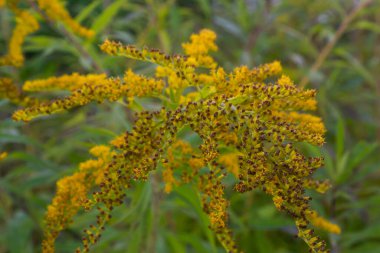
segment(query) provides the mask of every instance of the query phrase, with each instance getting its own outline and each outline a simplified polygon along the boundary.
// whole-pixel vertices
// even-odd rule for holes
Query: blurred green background
[[[380,1],[329,0],[230,0],[150,0],[142,1],[115,0],[78,1],[66,1],[66,7],[76,19],[96,32],[95,39],[83,41],[76,39],[90,54],[85,58],[72,43],[59,33],[59,27],[51,27],[42,22],[42,29],[27,38],[24,48],[27,60],[23,68],[0,67],[0,75],[13,77],[21,85],[23,81],[74,72],[85,73],[95,72],[94,64],[113,75],[120,75],[128,67],[145,74],[150,74],[155,66],[121,58],[105,56],[97,47],[107,37],[124,43],[159,48],[171,53],[181,52],[181,43],[188,40],[190,34],[209,27],[218,34],[219,51],[214,55],[222,66],[229,70],[236,66],[244,64],[250,67],[275,60],[280,60],[286,72],[298,83],[302,82],[309,88],[318,89],[319,113],[328,128],[325,146],[321,149],[309,146],[303,147],[308,154],[325,156],[326,164],[315,177],[331,179],[333,188],[325,195],[310,193],[313,197],[312,205],[324,216],[342,227],[342,235],[330,235],[319,231],[327,241],[333,252],[362,253],[380,252],[380,157],[379,153],[380,133]],[[10,114],[17,108],[5,100],[0,100],[0,150],[9,152],[8,158],[0,163],[0,252],[39,252],[42,238],[43,215],[54,194],[56,180],[75,171],[77,164],[90,158],[87,150],[95,144],[104,144],[131,126],[124,108],[119,104],[92,105],[25,124],[11,121]],[[93,252],[200,252],[224,252],[208,229],[195,191],[189,187],[183,187],[166,196],[161,189],[149,183],[141,183],[128,193],[127,205],[118,208],[101,241],[93,248]],[[240,194],[228,192],[227,196],[231,199],[231,225],[241,248],[247,252],[306,252],[307,248],[303,241],[294,238],[296,231],[291,219],[276,210],[270,198],[259,192]],[[80,243],[81,231],[94,220],[94,215],[77,215],[74,222],[57,240],[57,252],[72,252]],[[8,10],[0,9],[0,52],[5,52],[14,23],[12,14]]]

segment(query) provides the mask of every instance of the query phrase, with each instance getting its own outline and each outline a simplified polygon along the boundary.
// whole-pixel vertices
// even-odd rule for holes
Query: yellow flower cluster
[[[122,87],[123,93],[126,96],[130,98],[136,96],[141,97],[149,95],[160,94],[163,89],[165,85],[163,81],[159,79],[147,78],[143,76],[135,74],[132,70],[128,69],[125,73],[124,77],[123,77],[125,85]]]
[[[51,77],[47,79],[36,80],[30,81],[26,81],[23,86],[22,89],[29,92],[38,91],[45,92],[43,91],[66,90],[73,91],[78,89],[82,87],[83,85],[88,84],[92,84],[104,81],[106,78],[106,74],[95,74],[81,75],[77,73],[74,73],[70,75],[65,75],[57,77]]]
[[[66,75],[59,77],[55,77],[44,80],[39,80],[26,82],[23,88],[26,91],[38,91],[43,90],[48,91],[57,89],[66,89],[71,91],[70,95],[66,97],[53,100],[53,101],[42,103],[16,111],[13,115],[13,119],[17,120],[28,121],[36,117],[64,111],[78,106],[82,106],[94,101],[100,103],[106,100],[115,101],[124,97],[132,98],[135,96],[159,95],[164,87],[164,81],[157,79],[144,77],[140,75],[136,74],[129,70],[125,74],[123,79],[117,78],[106,78],[106,74],[100,74],[80,75],[75,73],[71,75]]]
[[[38,5],[40,9],[44,11],[51,20],[58,21],[62,22],[64,24],[71,29],[74,33],[84,37],[91,38],[94,34],[94,32],[82,26],[73,19],[65,8],[60,0],[38,0]]]
[[[206,29],[202,29],[199,34],[193,34],[191,37],[191,42],[182,44],[182,47],[186,53],[186,57],[182,57],[182,61],[175,59],[181,63],[181,65],[174,67],[170,64],[158,62],[161,65],[156,68],[156,77],[167,78],[169,89],[166,93],[175,93],[176,97],[180,97],[180,102],[184,103],[186,101],[193,101],[193,99],[180,96],[185,88],[189,86],[195,85],[209,76],[207,75],[200,75],[196,78],[194,78],[195,67],[215,68],[217,65],[213,58],[209,55],[209,51],[216,51],[217,47],[215,43],[216,36],[214,32]],[[189,96],[196,97],[197,93],[192,93],[187,95]]]
[[[320,119],[306,112],[316,108],[315,91],[298,89],[287,75],[281,75],[282,70],[279,62],[268,63],[251,70],[245,66],[236,68],[228,73],[208,57],[208,53],[217,49],[214,44],[215,34],[209,30],[203,30],[197,35],[193,35],[190,42],[183,45],[186,56],[165,54],[158,50],[145,48],[141,50],[133,46],[125,46],[116,42],[106,41],[101,47],[106,53],[154,63],[158,65],[154,78],[145,77],[127,70],[122,78],[107,78],[101,81],[83,85],[71,90],[71,96],[19,110],[14,115],[14,119],[26,121],[38,116],[65,110],[94,101],[101,102],[105,100],[114,101],[124,98],[130,99],[136,96],[147,96],[161,99],[163,107],[154,111],[142,111],[137,113],[133,128],[112,141],[110,147],[99,147],[90,151],[101,160],[82,163],[78,172],[58,185],[57,198],[63,199],[58,203],[54,198],[52,206],[48,211],[48,223],[66,224],[79,207],[74,204],[73,211],[57,212],[54,207],[64,211],[72,189],[82,187],[85,193],[91,186],[98,185],[97,190],[81,204],[86,210],[98,208],[97,224],[89,227],[83,240],[83,248],[77,252],[88,252],[91,244],[96,243],[104,226],[110,218],[110,211],[123,203],[126,189],[132,186],[132,181],[146,181],[153,170],[162,169],[166,192],[174,191],[180,184],[191,184],[200,191],[202,208],[209,218],[210,226],[225,249],[233,253],[240,252],[229,227],[228,210],[229,202],[224,196],[226,185],[224,179],[230,172],[235,175],[234,191],[241,193],[259,189],[271,196],[277,209],[288,213],[295,221],[299,235],[309,246],[312,252],[328,252],[325,242],[315,235],[311,227],[320,227],[336,233],[338,228],[319,217],[310,206],[310,197],[305,195],[305,189],[310,188],[324,193],[329,186],[328,182],[320,182],[312,179],[312,173],[323,164],[322,158],[304,156],[294,143],[307,142],[314,145],[323,145],[325,129]],[[179,131],[198,135],[202,142],[197,148],[177,136]],[[52,247],[57,233],[65,226],[47,228],[46,248]],[[105,158],[102,154],[111,154]]]
[[[209,57],[209,51],[217,51],[217,46],[215,43],[216,35],[212,30],[202,29],[199,34],[195,34],[191,35],[191,42],[187,43],[183,43],[182,47],[183,47],[184,51],[189,57],[187,60],[189,64],[197,66],[202,66],[210,68],[214,68],[218,65],[210,55]]]
[[[22,120],[26,122],[38,116],[51,114],[64,111],[78,106],[82,106],[91,102],[96,101],[100,103],[107,99],[111,101],[115,101],[120,98],[121,93],[120,88],[122,84],[120,79],[109,80],[107,79],[102,82],[94,84],[85,84],[79,89],[73,91],[70,96],[64,98],[38,104],[34,106],[19,110],[15,112],[12,116],[14,120]]]
[[[171,68],[180,70],[185,69],[189,67],[186,63],[186,57],[178,55],[168,55],[157,49],[152,49],[144,48],[141,50],[132,45],[124,45],[120,43],[108,40],[106,40],[100,47],[102,51],[110,55],[117,56],[124,56],[132,59],[145,61],[155,63],[159,65],[166,66]]]
[[[81,205],[81,202],[85,200],[87,193],[86,174],[81,172],[77,172],[71,176],[66,177],[62,179],[57,182],[57,190],[56,195],[51,203],[48,207],[47,212],[45,219],[46,224],[45,233],[45,238],[42,245],[43,249],[43,252],[54,252],[54,241],[58,235],[59,231],[63,230],[71,221],[72,217],[76,214],[79,209]]]
[[[16,26],[13,31],[10,39],[8,45],[8,51],[6,55],[0,57],[0,66],[5,65],[9,65],[18,67],[22,66],[24,61],[24,57],[22,51],[22,45],[24,42],[27,35],[36,31],[40,27],[37,21],[29,12],[24,10],[18,9],[16,3],[12,1],[8,1],[8,5],[14,13],[16,17]]]
[[[104,179],[103,170],[114,154],[108,146],[95,146],[89,152],[98,159],[94,160],[89,160],[80,164],[80,170],[72,175],[63,178],[58,181],[56,194],[52,202],[48,207],[45,219],[44,241],[42,245],[44,253],[49,253],[54,252],[54,243],[60,231],[66,228],[72,221],[73,217],[84,204],[89,190],[95,185],[99,185]]]

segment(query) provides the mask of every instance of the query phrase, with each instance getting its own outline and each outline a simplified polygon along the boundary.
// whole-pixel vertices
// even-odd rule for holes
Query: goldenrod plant
[[[141,48],[107,40],[100,46],[102,51],[114,57],[124,57],[155,64],[155,74],[151,77],[135,73],[128,68],[122,76],[107,76],[106,73],[81,75],[77,73],[40,80],[25,81],[22,92],[7,88],[3,94],[13,102],[20,104],[25,107],[18,110],[12,116],[14,120],[28,122],[35,118],[63,112],[95,102],[100,104],[106,101],[120,103],[135,111],[133,128],[113,139],[109,144],[96,146],[89,150],[94,159],[82,162],[74,174],[60,179],[57,183],[56,195],[47,209],[42,247],[43,252],[54,252],[54,245],[59,233],[71,224],[75,215],[82,209],[88,211],[94,209],[98,210],[97,220],[84,231],[82,247],[78,247],[77,252],[89,252],[92,245],[101,240],[101,234],[112,218],[112,210],[121,206],[134,182],[148,181],[154,171],[161,174],[166,194],[185,184],[195,186],[201,199],[202,208],[209,221],[209,228],[213,231],[226,252],[242,252],[230,228],[229,201],[225,194],[229,186],[225,181],[232,177],[234,184],[230,187],[238,194],[258,189],[270,196],[276,208],[292,217],[298,230],[298,236],[304,240],[312,252],[329,252],[327,245],[314,231],[314,227],[321,228],[332,233],[340,233],[340,227],[322,218],[310,205],[311,198],[304,191],[311,188],[323,194],[329,188],[330,182],[314,180],[311,175],[324,164],[322,157],[308,157],[299,150],[298,143],[305,143],[318,146],[324,145],[325,127],[320,118],[309,113],[317,108],[316,91],[299,89],[287,75],[283,74],[280,62],[276,61],[250,69],[245,66],[237,67],[229,72],[218,64],[210,53],[218,50],[215,32],[205,29],[192,35],[189,42],[183,44],[183,54],[167,54],[157,49]],[[65,90],[69,95],[51,100],[32,103],[21,103],[25,97],[31,96],[37,92],[42,95],[57,90]],[[135,99],[152,98],[160,104],[161,109],[149,110],[141,105],[136,107]],[[187,134],[194,134],[201,139],[199,146],[192,144],[182,137]],[[40,1],[42,9],[50,7],[53,12],[57,6],[42,5],[46,1]],[[3,87],[11,87],[11,80],[3,81]],[[88,34],[80,29],[80,34]]]
[[[333,129],[323,123],[319,116],[337,112],[315,111],[329,101],[323,98],[317,105],[317,90],[303,88],[316,82],[314,75],[299,75],[305,70],[291,66],[283,71],[280,61],[270,61],[255,68],[244,66],[233,67],[234,62],[227,62],[223,50],[218,50],[216,33],[210,29],[204,29],[191,36],[189,41],[182,44],[182,52],[166,40],[165,34],[160,31],[161,48],[171,49],[170,53],[145,46],[146,34],[133,45],[117,42],[128,37],[102,35],[100,46],[93,38],[101,34],[81,24],[84,16],[99,6],[100,1],[89,5],[82,17],[74,17],[65,7],[74,3],[55,0],[0,0],[1,11],[13,19],[9,36],[4,41],[4,52],[0,52],[0,98],[8,101],[16,110],[6,115],[12,123],[27,133],[30,126],[73,116],[73,123],[89,109],[92,117],[105,108],[121,108],[131,126],[122,132],[112,130],[113,140],[92,142],[88,152],[92,159],[69,161],[75,172],[61,171],[55,187],[55,197],[43,199],[50,202],[46,209],[41,232],[33,241],[42,243],[42,252],[60,252],[73,228],[78,226],[77,219],[95,217],[90,225],[82,225],[82,241],[76,232],[70,242],[77,241],[77,252],[98,251],[103,240],[104,230],[113,226],[118,210],[128,210],[126,206],[136,186],[149,185],[167,197],[166,201],[186,187],[190,187],[199,198],[199,206],[207,220],[206,225],[226,252],[247,252],[247,242],[243,242],[237,219],[245,219],[233,211],[234,198],[247,201],[244,208],[258,209],[261,205],[252,196],[266,196],[281,217],[290,217],[293,221],[292,226],[284,228],[284,236],[295,235],[304,241],[312,252],[345,251],[357,242],[341,243],[352,235],[346,229],[359,229],[356,220],[365,220],[367,213],[341,229],[345,219],[344,192],[344,182],[357,173],[356,169],[377,146],[360,143],[351,150],[343,149],[345,127],[349,129],[349,122],[339,121]],[[32,80],[24,66],[28,64],[30,48],[25,47],[33,38],[33,33],[43,33],[47,25],[69,41],[83,60],[90,60],[91,67],[51,70],[55,75],[36,74]],[[372,1],[364,0],[350,11],[332,40],[324,47],[309,72],[319,72],[350,23]],[[0,148],[0,165],[17,164],[23,155],[17,152],[17,143]],[[326,127],[337,141],[334,159],[322,152],[327,159],[326,166],[319,150],[325,143]],[[310,196],[326,193],[333,184],[333,189],[325,196],[327,212]],[[355,62],[358,71],[373,85],[375,79]],[[258,35],[251,32],[245,49],[249,51]],[[370,23],[354,23],[358,28],[375,29]],[[279,52],[275,49],[272,55],[262,59],[276,59]],[[293,23],[284,16],[275,21]],[[349,59],[349,55],[337,50],[336,54]],[[282,57],[278,57],[285,66],[290,63]],[[121,2],[116,0],[108,14]],[[327,88],[320,84],[322,97]],[[296,238],[286,250],[292,251]],[[365,198],[367,192],[354,198]],[[354,181],[358,184],[362,177],[358,176]],[[141,70],[135,66],[150,66]],[[231,39],[234,46],[241,44]],[[342,236],[331,235],[343,232]],[[329,234],[328,244],[324,241]]]
[[[379,150],[380,131],[379,40],[380,1],[238,0],[234,1],[118,0],[75,1],[65,0],[0,0],[0,252],[76,252],[93,252],[160,253],[279,252],[283,253],[328,251],[350,253],[377,252],[380,247]]]

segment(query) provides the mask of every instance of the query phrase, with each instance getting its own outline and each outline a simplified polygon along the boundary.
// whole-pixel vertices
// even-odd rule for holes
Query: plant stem
[[[346,30],[357,14],[364,8],[373,2],[373,0],[365,0],[361,2],[343,19],[343,20],[333,37],[324,47],[312,66],[308,74],[303,77],[299,85],[300,88],[303,88],[309,83],[310,79],[310,73],[314,73],[315,72],[319,69],[326,59],[330,53],[337,42]]]
[[[152,187],[152,200],[151,207],[153,218],[152,222],[152,226],[149,237],[145,253],[156,252],[156,245],[158,237],[158,231],[160,215],[159,211],[160,207],[161,199],[161,192],[159,186],[159,182],[160,180],[159,175],[156,170],[156,172],[152,173],[152,179],[151,183]]]

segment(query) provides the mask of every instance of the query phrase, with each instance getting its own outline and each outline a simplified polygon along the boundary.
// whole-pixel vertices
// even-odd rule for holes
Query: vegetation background
[[[320,170],[317,177],[329,178],[334,185],[326,195],[313,194],[313,205],[323,215],[341,226],[342,232],[339,236],[324,234],[333,252],[358,253],[380,252],[380,157],[379,153],[380,133],[380,1],[332,0],[237,0],[233,1],[221,0],[100,0],[84,1],[66,1],[66,6],[75,19],[96,32],[95,39],[68,38],[60,33],[60,27],[43,24],[42,29],[27,38],[24,48],[27,61],[21,69],[2,67],[0,73],[22,81],[75,72],[88,73],[106,69],[111,74],[121,74],[127,66],[139,73],[151,73],[152,65],[107,56],[99,51],[98,45],[107,38],[118,40],[126,44],[155,47],[171,53],[179,52],[181,45],[191,34],[203,28],[210,28],[218,34],[219,51],[215,55],[219,62],[228,69],[244,63],[250,67],[275,60],[280,60],[288,74],[301,85],[318,89],[319,111],[328,129],[326,143],[321,151],[305,145],[305,152],[324,155],[326,162],[324,169]],[[131,128],[125,108],[117,104],[92,105],[26,124],[11,121],[10,115],[16,108],[3,99],[0,103],[0,150],[6,150],[10,156],[0,164],[0,252],[39,252],[42,238],[43,215],[54,194],[56,180],[73,172],[77,164],[89,158],[88,150],[91,146],[108,142],[116,134]],[[92,252],[223,252],[204,223],[196,193],[184,188],[167,195],[158,187],[145,182],[129,192],[131,204],[128,208],[117,208],[115,217]],[[291,219],[277,211],[269,198],[260,192],[231,195],[231,220],[241,248],[248,252],[306,252],[307,248],[303,241],[294,238],[295,228]],[[79,215],[69,229],[63,232],[57,243],[58,252],[73,252],[80,241],[81,231],[94,217]],[[0,10],[0,52],[4,52],[14,24],[11,12]]]

